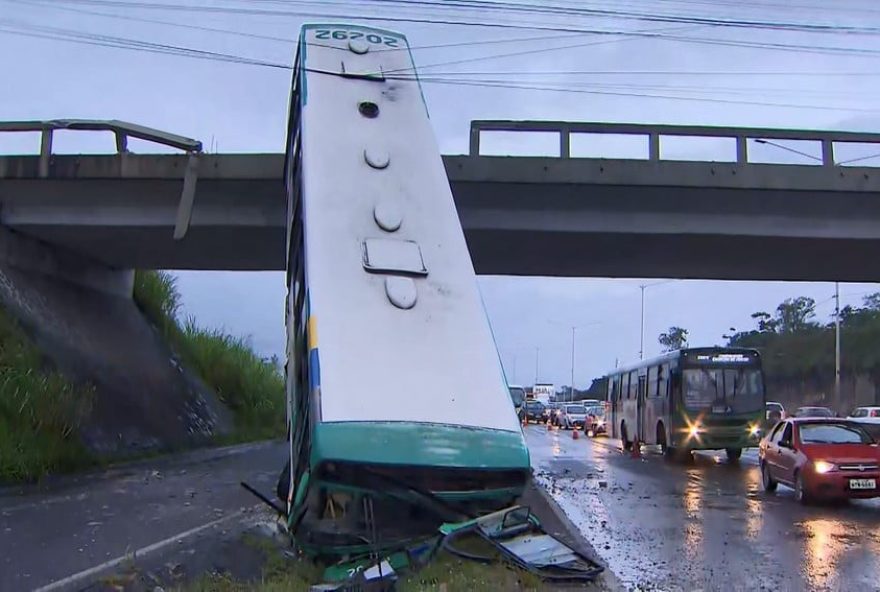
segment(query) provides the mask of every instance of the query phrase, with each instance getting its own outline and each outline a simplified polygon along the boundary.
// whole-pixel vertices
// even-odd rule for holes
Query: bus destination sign
[[[753,361],[753,356],[751,355],[740,353],[718,353],[716,354],[698,354],[695,361],[698,363],[721,364],[736,364],[749,363]]]

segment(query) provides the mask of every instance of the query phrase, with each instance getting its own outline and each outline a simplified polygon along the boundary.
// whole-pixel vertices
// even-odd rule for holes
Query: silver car
[[[572,429],[583,428],[587,415],[587,409],[585,405],[581,404],[562,404],[561,411],[558,421],[560,426],[564,429]]]

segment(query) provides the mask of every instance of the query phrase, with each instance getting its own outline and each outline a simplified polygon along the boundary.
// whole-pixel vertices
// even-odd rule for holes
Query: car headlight
[[[748,429],[750,435],[756,437],[760,435],[761,431],[759,426],[757,425],[750,425]]]
[[[692,424],[687,429],[688,438],[693,439],[698,438],[700,434],[704,432],[703,428],[698,424]]]
[[[823,460],[818,460],[813,463],[813,466],[816,473],[823,474],[833,471],[836,468],[834,464]]]

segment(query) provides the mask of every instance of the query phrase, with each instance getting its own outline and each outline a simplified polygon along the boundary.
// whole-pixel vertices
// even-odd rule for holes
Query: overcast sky
[[[482,27],[401,22],[375,23],[407,34],[421,75],[444,78],[423,88],[434,127],[443,153],[465,153],[471,119],[528,119],[759,126],[880,132],[880,41],[868,28],[880,26],[880,7],[874,1],[758,0],[733,4],[708,0],[676,0],[552,2],[557,6],[633,11],[650,16],[680,16],[831,25],[839,29],[820,34],[743,26],[736,28],[616,18],[434,8],[347,2],[187,0],[168,4],[203,7],[197,12],[145,8],[143,2],[96,0],[0,1],[0,48],[4,70],[0,96],[0,118],[5,120],[65,118],[123,119],[202,140],[207,148],[222,152],[280,152],[284,147],[290,74],[286,69],[196,59],[91,45],[96,42],[131,45],[129,39],[230,54],[282,65],[292,63],[294,41],[307,13],[384,16],[505,23],[508,27]],[[570,383],[572,329],[575,325],[575,382],[580,388],[616,363],[636,359],[640,346],[640,280],[482,277],[479,282],[510,382],[529,384],[537,380]],[[654,285],[646,290],[646,354],[658,354],[657,333],[675,324],[690,330],[690,345],[715,345],[730,328],[750,329],[752,311],[772,309],[785,298],[804,294],[816,298],[823,321],[833,312],[833,284],[682,281]],[[283,311],[285,292],[282,273],[178,273],[186,311],[204,324],[248,336],[262,354],[284,353]],[[731,160],[733,147],[723,142],[695,143],[664,143],[665,157]],[[113,151],[111,135],[80,133],[57,133],[56,152],[85,153]],[[541,154],[549,149],[540,136],[528,140],[485,137],[485,154]],[[573,155],[617,157],[640,156],[644,147],[621,139],[574,146]],[[767,145],[749,147],[757,161],[811,163],[811,159]],[[36,136],[0,137],[0,153],[35,153],[39,144]],[[509,85],[566,88],[568,93],[461,85],[466,72],[477,73],[467,80],[494,81]],[[843,303],[857,304],[863,295],[880,287],[857,284],[842,286]],[[779,50],[739,46],[742,42],[845,50]],[[569,30],[642,31],[642,37],[574,33]],[[786,143],[791,148],[820,156],[818,145]],[[252,36],[181,27],[173,24],[234,31]],[[526,29],[526,25],[570,29],[566,32]],[[153,147],[132,143],[134,151],[156,151]],[[58,40],[73,35],[89,44]],[[839,27],[863,27],[846,35]],[[469,61],[513,52],[519,55]],[[358,21],[328,16],[319,20]]]

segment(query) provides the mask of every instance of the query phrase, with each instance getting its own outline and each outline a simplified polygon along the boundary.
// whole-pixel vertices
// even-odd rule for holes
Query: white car
[[[870,420],[869,423],[880,422],[880,406],[869,406],[867,407],[859,407],[853,410],[853,411],[848,417],[848,419],[852,419],[859,420],[866,419]]]
[[[561,404],[561,413],[558,419],[558,424],[565,429],[572,429],[583,428],[587,417],[587,409],[585,405],[581,404]]]

